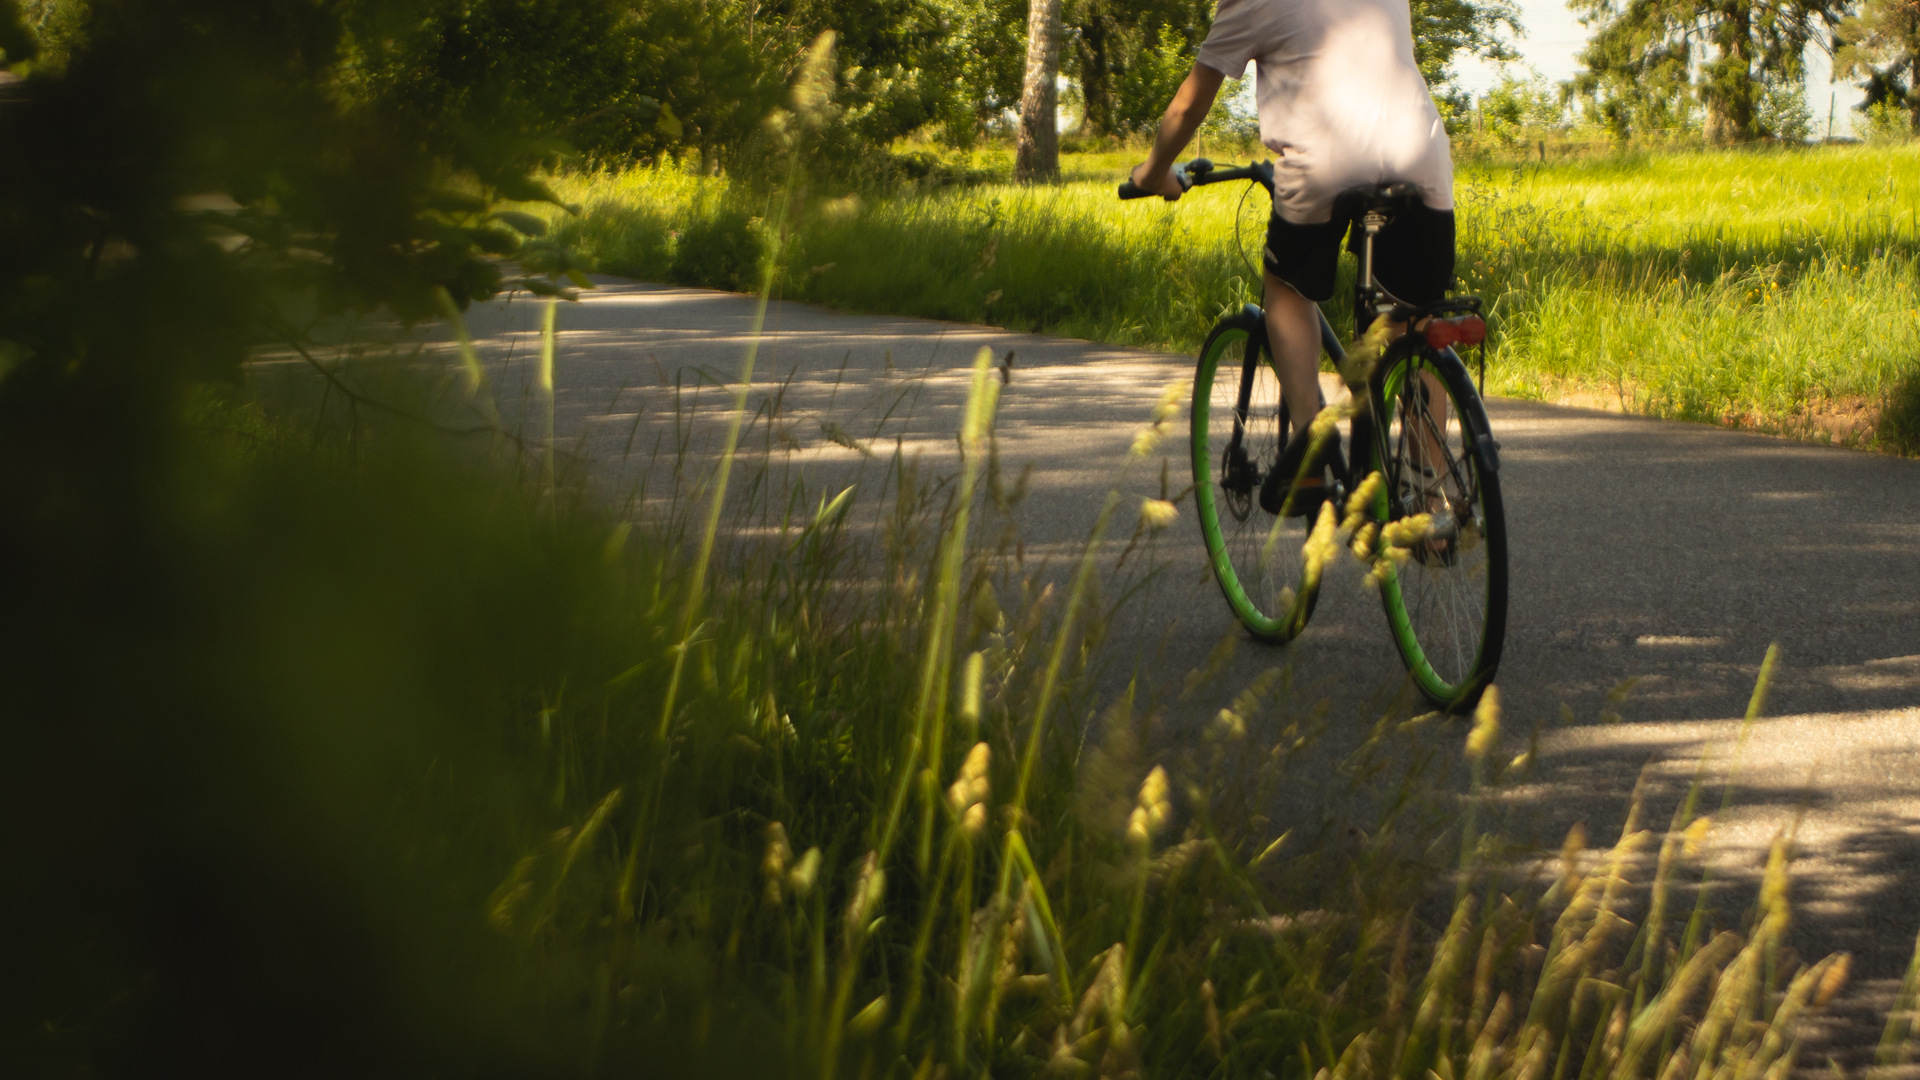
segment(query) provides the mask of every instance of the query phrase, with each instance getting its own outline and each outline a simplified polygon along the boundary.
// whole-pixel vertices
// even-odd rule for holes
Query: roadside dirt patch
[[[1726,428],[1788,437],[1808,442],[1900,455],[1905,447],[1888,440],[1885,421],[1888,403],[1861,395],[1823,396],[1808,398],[1787,415],[1770,415],[1757,410],[1725,410],[1713,422]],[[1616,413],[1670,418],[1644,400],[1633,384],[1605,385],[1570,383],[1544,386],[1542,400],[1551,404]]]

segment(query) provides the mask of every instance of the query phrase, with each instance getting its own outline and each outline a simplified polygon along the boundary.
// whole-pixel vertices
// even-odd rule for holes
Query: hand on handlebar
[[[1158,195],[1170,201],[1177,200],[1185,193],[1189,186],[1177,169],[1162,173],[1158,185],[1150,186],[1142,183],[1142,175],[1148,164],[1144,162],[1134,168],[1130,174],[1130,180],[1137,187],[1151,194]]]

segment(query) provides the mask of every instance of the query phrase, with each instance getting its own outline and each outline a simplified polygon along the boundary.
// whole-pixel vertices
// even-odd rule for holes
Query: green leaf
[[[661,103],[659,109],[659,115],[655,121],[656,128],[662,133],[676,140],[683,138],[684,130],[682,122],[676,117],[668,105]]]
[[[9,65],[21,63],[34,59],[38,52],[37,42],[33,33],[29,30],[16,0],[0,0],[0,54],[4,54],[5,64]]]
[[[472,243],[482,251],[495,255],[508,255],[513,253],[520,247],[520,237],[513,233],[504,230],[492,228],[477,228],[467,231]]]
[[[496,178],[495,185],[502,196],[509,201],[524,202],[543,202],[559,204],[558,198],[546,184],[530,177],[508,173]]]
[[[489,205],[486,200],[472,193],[445,189],[429,192],[424,201],[429,208],[448,214],[475,214],[484,212]]]
[[[544,236],[547,230],[546,223],[535,215],[520,211],[505,210],[496,212],[490,216],[525,236],[534,237]]]

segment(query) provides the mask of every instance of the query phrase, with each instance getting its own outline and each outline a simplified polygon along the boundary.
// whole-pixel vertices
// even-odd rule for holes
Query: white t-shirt
[[[1448,137],[1414,57],[1408,0],[1220,0],[1211,31],[1198,51],[1198,62],[1236,78],[1251,60],[1257,63],[1257,96],[1262,142],[1282,157],[1275,163],[1275,211],[1286,219],[1301,224],[1328,221],[1334,196],[1352,187],[1394,181],[1419,185],[1425,205],[1447,211],[1453,207],[1451,164]]]

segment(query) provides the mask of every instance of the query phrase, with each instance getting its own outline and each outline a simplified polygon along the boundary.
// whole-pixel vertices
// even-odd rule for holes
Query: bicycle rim
[[[1483,471],[1460,405],[1477,400],[1459,364],[1439,364],[1425,351],[1395,360],[1382,379],[1385,426],[1377,452],[1386,484],[1381,507],[1390,521],[1425,513],[1438,523],[1442,539],[1416,542],[1381,591],[1395,643],[1418,687],[1435,704],[1454,710],[1470,708],[1493,678],[1504,639],[1507,593],[1507,549],[1498,475]]]
[[[1236,618],[1257,638],[1271,642],[1288,641],[1303,628],[1313,607],[1315,590],[1303,588],[1303,545],[1308,534],[1304,518],[1277,518],[1259,508],[1259,481],[1275,462],[1287,433],[1277,377],[1254,335],[1263,332],[1257,320],[1245,319],[1220,324],[1209,337],[1197,366],[1191,409],[1191,449],[1197,513],[1213,574]],[[1242,384],[1249,379],[1247,409],[1238,413]]]

